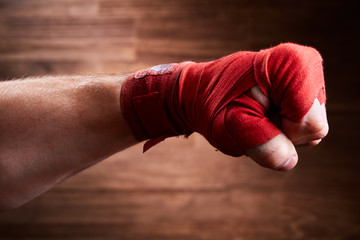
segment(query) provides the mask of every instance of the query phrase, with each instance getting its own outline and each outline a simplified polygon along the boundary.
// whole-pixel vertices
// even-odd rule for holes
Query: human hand
[[[321,56],[315,49],[295,44],[288,43],[258,52],[237,52],[214,61],[201,63],[185,62],[178,64],[165,64],[139,71],[129,77],[122,87],[121,101],[123,113],[138,140],[150,139],[144,146],[144,151],[168,137],[184,134],[189,136],[193,131],[201,134],[216,148],[226,154],[233,156],[239,156],[245,153],[262,166],[274,169],[289,170],[295,166],[297,161],[297,155],[294,145],[315,145],[327,134],[328,129],[325,110],[325,90]],[[275,121],[271,116],[275,114],[279,116],[279,122]]]
[[[247,122],[255,131],[248,137],[258,139],[257,135],[273,133],[278,129],[278,135],[260,145],[246,149],[246,154],[261,165],[273,169],[286,171],[291,169],[296,165],[298,158],[295,146],[311,146],[316,145],[327,135],[329,128],[327,121],[325,105],[326,98],[321,56],[315,49],[290,43],[279,45],[270,49],[263,50],[256,56],[254,66],[257,85],[250,89],[250,94],[241,96],[233,101],[237,103],[230,111],[231,127],[235,129],[236,124],[240,125]],[[242,113],[248,111],[247,115]],[[244,134],[242,130],[239,135]]]

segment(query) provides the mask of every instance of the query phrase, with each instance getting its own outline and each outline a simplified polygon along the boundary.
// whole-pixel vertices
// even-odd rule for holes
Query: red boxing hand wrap
[[[324,82],[321,57],[315,49],[294,44],[282,44],[276,47],[257,52],[238,52],[211,62],[201,63],[184,62],[179,64],[170,64],[160,65],[137,72],[128,77],[122,87],[121,96],[121,107],[123,115],[129,124],[137,140],[152,139],[144,145],[144,151],[167,137],[184,134],[189,135],[195,131],[203,135],[214,147],[227,154],[234,156],[244,154],[245,150],[263,144],[278,135],[281,131],[267,118],[268,112],[264,107],[254,100],[249,90],[256,85],[271,99],[273,106],[277,108],[282,116],[294,121],[299,121],[310,108],[315,98],[318,97],[321,103],[325,102]]]
[[[257,83],[264,94],[270,98],[275,106],[281,109],[280,115],[294,121],[299,121],[305,115],[312,105],[316,96],[320,103],[325,103],[326,99],[321,55],[313,48],[287,43],[289,44],[282,44],[273,48],[260,51],[254,62],[256,78]]]

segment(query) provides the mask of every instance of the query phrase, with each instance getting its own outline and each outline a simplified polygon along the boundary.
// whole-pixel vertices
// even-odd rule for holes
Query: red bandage
[[[321,103],[325,102],[324,82],[321,56],[315,49],[288,43],[258,52],[238,52],[214,61],[203,63],[184,62],[179,64],[166,64],[139,71],[129,77],[122,86],[121,97],[121,107],[123,115],[129,124],[135,136],[139,140],[152,139],[144,145],[144,151],[167,137],[185,134],[189,135],[195,131],[203,135],[211,144],[224,153],[234,156],[244,154],[245,150],[267,142],[281,132],[267,117],[269,113],[264,107],[254,100],[249,90],[257,84],[265,95],[269,97],[274,108],[282,116],[294,121],[299,121],[311,107],[316,96]]]

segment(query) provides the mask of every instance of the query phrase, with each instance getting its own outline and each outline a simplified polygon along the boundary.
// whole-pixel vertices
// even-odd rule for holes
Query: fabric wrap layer
[[[188,136],[193,132],[200,132],[216,149],[233,156],[240,156],[248,149],[264,143],[278,135],[281,131],[268,119],[269,111],[255,101],[249,90],[257,84],[263,93],[270,98],[272,106],[280,115],[294,121],[299,121],[310,108],[316,96],[322,104],[326,101],[325,90],[321,56],[315,49],[291,43],[287,43],[257,52],[249,52],[241,51],[213,61],[200,63],[184,62],[177,64],[165,64],[139,71],[129,76],[121,88],[121,106],[122,114],[129,124],[135,136],[139,141],[151,139],[144,144],[144,151],[168,137],[182,135]]]

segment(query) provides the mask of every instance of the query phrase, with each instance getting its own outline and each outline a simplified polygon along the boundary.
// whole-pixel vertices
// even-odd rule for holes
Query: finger
[[[266,109],[250,95],[246,94],[231,102],[227,114],[227,118],[226,125],[231,138],[235,140],[239,147],[245,150],[245,153],[249,156],[256,162],[262,166],[273,169],[286,171],[291,169],[296,165],[298,157],[295,148],[290,139],[276,127],[274,123],[269,120],[265,115]]]
[[[258,85],[256,85],[250,89],[251,94],[255,100],[259,103],[267,110],[271,109],[270,108],[270,103],[269,99],[260,89]]]
[[[320,102],[316,97],[309,111],[305,115],[299,122],[295,122],[285,118],[280,119],[280,127],[282,130],[293,143],[294,145],[302,147],[309,146],[314,146],[320,143],[322,138],[323,138],[327,135],[329,128],[326,113],[325,104],[320,104]],[[254,86],[251,90],[251,93],[254,99],[267,109],[271,108],[270,107],[270,102],[268,98],[263,94],[258,86]]]
[[[298,146],[312,146],[317,144],[328,134],[329,127],[327,119],[326,114],[325,104],[320,104],[319,100],[316,98],[313,103],[310,109],[300,121],[296,122],[290,120],[286,118],[282,118],[281,125],[283,131],[294,144]]]
[[[317,140],[315,140],[302,144],[296,145],[296,147],[309,147],[314,146],[318,144],[323,140],[321,139]]]
[[[297,163],[298,159],[298,156],[294,146],[291,141],[291,140],[287,138],[285,134],[281,133],[279,135],[267,142],[263,144],[253,148],[246,150],[247,155],[260,165],[264,167],[270,168],[275,170],[286,171],[293,169]]]
[[[267,93],[275,107],[279,109],[280,116],[285,116],[293,121],[299,121],[311,107],[315,98],[318,96],[321,102],[325,102],[325,94],[324,77],[322,63],[322,58],[319,52],[314,48],[293,44],[282,44],[269,51],[267,56],[264,57],[261,67],[259,66],[260,73],[257,82],[264,93]],[[265,88],[264,84],[270,86],[270,90]]]

